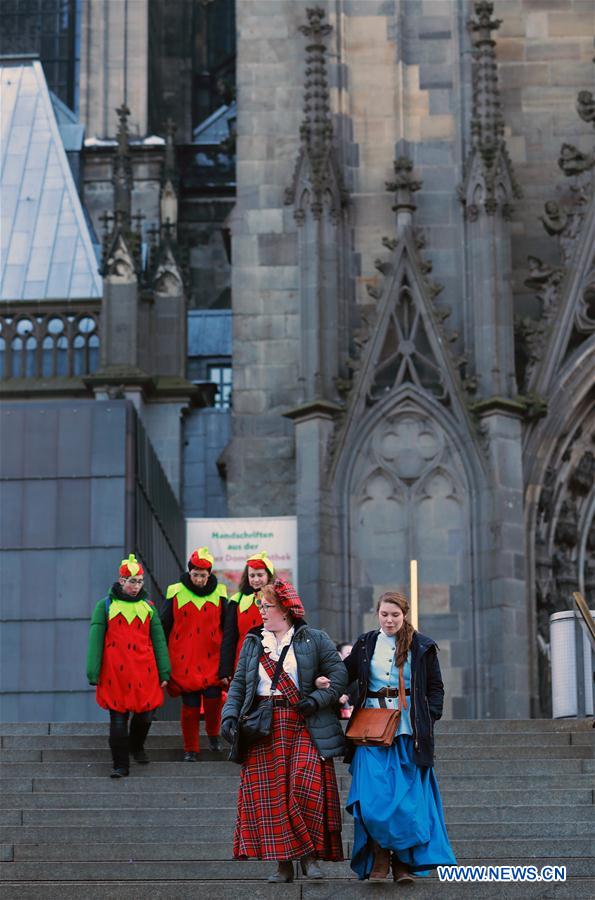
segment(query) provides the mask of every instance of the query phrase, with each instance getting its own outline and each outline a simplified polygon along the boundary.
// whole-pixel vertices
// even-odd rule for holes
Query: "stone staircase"
[[[588,722],[538,720],[492,721],[445,721],[438,726],[436,764],[450,838],[460,864],[567,866],[566,883],[439,884],[436,875],[409,888],[357,882],[347,863],[323,863],[327,879],[319,884],[300,879],[287,886],[267,885],[265,878],[273,863],[230,860],[239,767],[225,760],[226,754],[203,752],[201,762],[181,763],[179,727],[175,722],[155,722],[146,746],[152,761],[149,766],[133,765],[129,779],[115,781],[108,778],[107,724],[40,723],[0,725],[1,744],[0,757],[0,898],[96,899],[236,900],[238,894],[260,900],[283,896],[287,900],[354,900],[363,896],[388,897],[403,889],[418,898],[484,897],[595,898],[595,765],[593,755],[595,732]],[[350,786],[347,768],[340,762],[337,769],[343,802]],[[351,851],[352,819],[345,814],[344,841],[346,854]]]

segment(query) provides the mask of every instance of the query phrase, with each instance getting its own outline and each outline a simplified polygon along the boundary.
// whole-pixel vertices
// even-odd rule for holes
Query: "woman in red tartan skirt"
[[[309,627],[304,620],[304,610],[295,588],[287,582],[278,579],[263,588],[259,601],[263,624],[248,631],[222,714],[222,734],[233,744],[238,722],[260,702],[274,702],[272,734],[247,748],[243,759],[234,842],[234,858],[277,859],[278,869],[268,880],[274,882],[293,881],[293,860],[299,859],[304,874],[311,878],[323,878],[317,859],[342,860],[341,812],[333,759],[343,751],[343,733],[336,714],[336,703],[346,687],[346,671],[333,643],[325,632]],[[326,676],[330,683],[329,689],[316,689],[317,676]],[[280,676],[270,698],[276,667],[281,657]]]

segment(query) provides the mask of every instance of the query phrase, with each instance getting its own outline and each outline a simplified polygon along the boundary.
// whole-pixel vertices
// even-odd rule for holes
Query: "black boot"
[[[109,776],[115,778],[126,777],[129,773],[129,761],[128,738],[120,735],[113,736],[110,734],[109,743],[112,754],[113,764],[113,769]]]
[[[144,744],[152,721],[135,714],[132,718],[130,726],[129,745],[131,754],[137,763],[142,764],[149,764],[149,759],[144,749]]]

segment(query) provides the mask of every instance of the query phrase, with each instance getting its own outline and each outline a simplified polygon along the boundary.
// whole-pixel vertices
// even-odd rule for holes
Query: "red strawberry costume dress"
[[[96,686],[96,698],[99,705],[110,712],[110,744],[114,765],[113,778],[129,774],[129,750],[138,762],[148,762],[144,749],[144,744],[155,709],[163,703],[162,683],[170,678],[170,665],[165,637],[157,611],[142,588],[134,597],[126,593],[121,582],[132,576],[142,582],[143,569],[132,556],[120,567],[121,581],[113,585],[107,597],[97,603],[93,613],[89,635],[87,662],[87,675],[89,683]],[[132,718],[128,734],[128,719],[131,712]]]
[[[254,592],[248,593],[237,592],[229,600],[221,653],[221,661],[219,673],[221,677],[232,677],[235,671],[240,652],[246,636],[251,629],[262,625],[262,617],[256,603],[256,597]]]
[[[209,565],[207,582],[202,588],[193,583],[189,573],[182,576],[180,581],[168,587],[163,613],[163,618],[172,666],[172,675],[167,689],[172,696],[182,695],[181,723],[185,754],[196,754],[199,750],[199,720],[201,703],[204,707],[206,728],[212,748],[218,749],[218,740],[222,702],[219,672],[220,651],[227,606],[227,590],[210,570]],[[201,553],[206,553],[206,548],[201,548]],[[206,570],[207,566],[195,566]]]
[[[104,599],[97,604],[93,620],[104,618],[104,637],[99,676],[96,689],[97,703],[103,708],[123,712],[143,712],[155,709],[163,704],[164,697],[160,682],[165,680],[169,669],[165,639],[155,606],[147,597],[119,599],[113,587],[108,598],[109,606]],[[151,632],[155,635],[161,658],[161,675]]]
[[[246,560],[246,565],[240,581],[240,590],[229,599],[222,644],[219,674],[221,678],[231,678],[236,669],[241,649],[246,636],[251,629],[262,625],[262,618],[256,602],[256,593],[249,583],[248,570],[263,570],[267,572],[269,581],[273,578],[275,569],[266,552],[262,551]]]

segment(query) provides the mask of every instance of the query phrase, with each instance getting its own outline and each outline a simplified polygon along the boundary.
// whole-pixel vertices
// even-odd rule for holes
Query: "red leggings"
[[[207,736],[219,736],[221,713],[223,703],[221,694],[215,697],[208,697],[198,691],[191,694],[183,694],[183,703],[181,711],[181,725],[183,737],[184,751],[200,752],[199,730],[200,712],[200,700],[202,699]],[[186,698],[191,699],[192,706],[186,703]]]

